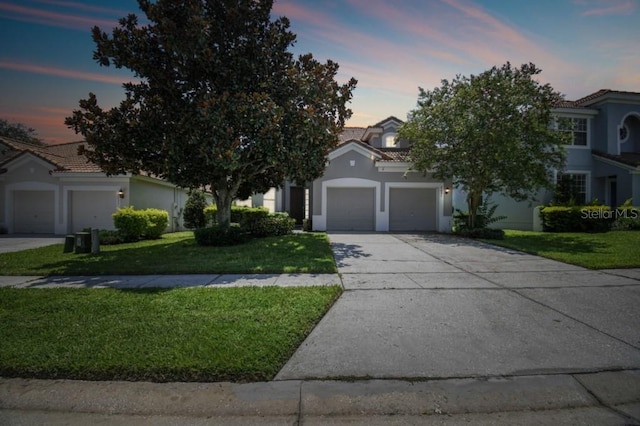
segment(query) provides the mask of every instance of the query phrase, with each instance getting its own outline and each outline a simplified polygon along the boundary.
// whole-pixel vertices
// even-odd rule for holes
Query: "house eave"
[[[627,170],[632,173],[640,173],[640,166],[634,166],[620,162],[615,160],[600,156],[596,154],[592,154],[593,159],[609,165],[611,165]]]
[[[598,115],[599,111],[595,109],[578,107],[579,108],[563,107],[559,108],[553,108],[553,114],[561,115],[580,116],[584,116],[593,117]]]

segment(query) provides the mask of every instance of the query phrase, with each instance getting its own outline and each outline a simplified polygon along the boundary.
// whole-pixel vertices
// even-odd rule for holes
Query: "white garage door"
[[[432,188],[390,188],[389,193],[389,229],[396,232],[407,231],[437,231],[437,208],[436,189]]]
[[[375,231],[375,188],[327,188],[327,230],[332,231]]]
[[[55,234],[55,199],[54,191],[13,191],[13,211],[14,233],[20,233]]]
[[[114,229],[112,214],[117,211],[117,198],[114,191],[72,191],[70,196],[71,204],[71,232],[77,232],[86,228],[103,229]]]

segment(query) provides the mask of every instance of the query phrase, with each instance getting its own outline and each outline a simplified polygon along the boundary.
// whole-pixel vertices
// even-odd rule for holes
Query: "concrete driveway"
[[[64,243],[64,237],[56,236],[43,236],[39,235],[35,236],[27,235],[0,235],[0,253],[12,252],[41,247],[55,244]]]
[[[504,376],[590,372],[640,368],[640,275],[637,270],[594,271],[446,235],[331,234],[330,239],[346,291],[279,373],[276,379],[371,378],[446,378]]]

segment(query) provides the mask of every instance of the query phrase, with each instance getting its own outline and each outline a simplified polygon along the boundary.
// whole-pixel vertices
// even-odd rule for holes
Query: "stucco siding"
[[[183,230],[183,211],[188,195],[185,189],[174,187],[164,182],[148,178],[135,177],[131,179],[129,186],[129,203],[137,209],[155,208],[167,211],[170,219],[167,232]],[[207,201],[210,202],[210,196]]]

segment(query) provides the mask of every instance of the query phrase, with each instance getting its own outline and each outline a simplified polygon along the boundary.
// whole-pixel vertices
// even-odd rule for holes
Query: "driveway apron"
[[[280,372],[275,379],[372,378],[450,378],[567,373],[640,368],[640,279],[611,272],[594,271],[449,235],[423,234],[331,234],[330,239],[345,291]]]

